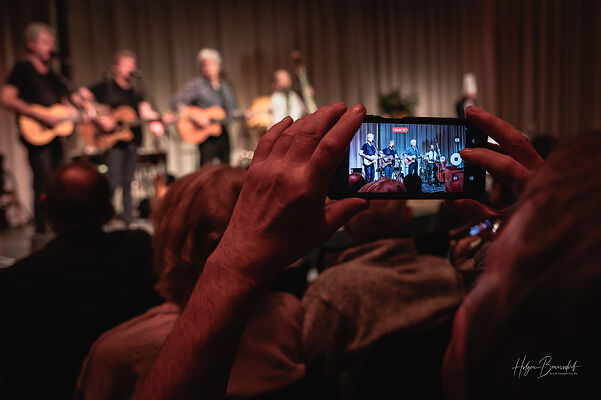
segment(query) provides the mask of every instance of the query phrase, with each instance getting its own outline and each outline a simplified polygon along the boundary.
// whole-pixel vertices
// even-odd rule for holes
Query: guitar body
[[[203,109],[195,106],[184,106],[180,111],[180,117],[177,123],[178,130],[181,137],[186,142],[194,144],[200,144],[207,140],[210,136],[216,137],[221,135],[222,131],[221,121],[225,119],[226,113],[224,109],[218,106],[214,106]],[[211,121],[211,123],[205,127],[199,127],[190,117],[192,116],[205,117]]]
[[[128,142],[134,139],[134,135],[129,124],[138,124],[138,117],[136,112],[131,106],[123,105],[111,110],[111,115],[115,120],[117,127],[111,132],[98,134],[99,128],[93,122],[79,123],[78,130],[85,144],[91,147],[97,148],[103,151],[114,146],[117,142],[121,141]]]
[[[40,105],[31,105],[35,110],[42,114],[54,116],[65,119],[50,129],[39,121],[28,116],[20,115],[18,119],[18,123],[19,129],[24,139],[32,145],[41,146],[45,145],[51,142],[55,137],[60,136],[65,137],[70,135],[74,130],[74,123],[70,118],[70,108],[62,104],[56,104],[49,107],[45,107]]]
[[[394,163],[394,156],[392,155],[387,155],[389,156],[384,156],[380,158],[380,167],[383,168],[384,168]]]
[[[374,164],[377,163],[377,156],[375,155],[371,156],[374,157],[373,159],[363,158],[363,162],[364,166],[369,166]]]
[[[406,156],[405,161],[406,165],[408,166],[416,162],[416,156]]]

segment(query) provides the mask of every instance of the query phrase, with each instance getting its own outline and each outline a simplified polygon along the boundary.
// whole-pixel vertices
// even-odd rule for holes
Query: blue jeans
[[[368,183],[372,182],[374,179],[374,171],[375,169],[373,164],[369,165],[371,166],[364,166],[365,176],[365,182]]]

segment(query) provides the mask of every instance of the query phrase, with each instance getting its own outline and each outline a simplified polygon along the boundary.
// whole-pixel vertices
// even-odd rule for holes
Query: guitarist
[[[149,103],[145,101],[142,95],[132,84],[133,78],[137,71],[136,54],[129,50],[121,50],[114,54],[110,79],[105,79],[90,86],[88,90],[84,89],[80,90],[82,96],[89,100],[108,105],[113,109],[124,105],[130,106],[137,114],[139,118],[146,120],[160,119],[159,114],[153,110]],[[108,168],[108,174],[113,192],[117,186],[121,186],[123,194],[123,219],[128,228],[132,221],[132,202],[131,187],[138,155],[137,150],[142,140],[142,134],[140,126],[133,126],[129,128],[133,134],[133,139],[129,141],[119,141],[111,148],[107,150],[106,157]],[[112,131],[116,126],[116,122],[111,118],[98,119],[100,128],[106,132]]]
[[[359,152],[359,156],[362,157],[363,161],[365,179],[365,183],[369,183],[374,181],[375,169],[375,165],[377,161],[377,149],[374,143],[374,137],[373,133],[367,133],[367,141],[362,146]]]
[[[406,149],[405,153],[405,159],[408,166],[408,175],[417,174],[417,160],[419,153],[416,145],[417,143],[415,138],[410,141],[411,146]]]
[[[69,91],[65,83],[66,79],[52,69],[50,64],[55,46],[55,32],[53,28],[43,23],[36,22],[27,25],[24,36],[27,54],[25,59],[16,63],[6,81],[0,90],[0,104],[5,108],[18,114],[33,118],[52,128],[60,122],[59,117],[53,115],[43,114],[36,111],[34,105],[49,106],[59,103],[65,103],[69,95]],[[33,172],[34,202],[34,216],[36,233],[41,234],[46,232],[45,218],[43,214],[39,200],[53,173],[63,162],[62,145],[58,138],[54,138],[50,143],[40,146],[32,145],[25,141],[20,133],[21,139],[28,151],[29,162]],[[74,115],[77,110],[73,109]]]
[[[388,147],[382,151],[382,155],[386,164],[383,173],[385,177],[391,178],[394,168],[396,160],[400,158],[396,151],[395,146],[394,140],[389,140]]]
[[[218,136],[211,136],[199,145],[201,166],[216,161],[223,163],[229,163],[230,157],[230,144],[226,124],[230,118],[241,114],[234,91],[228,83],[220,78],[222,61],[218,50],[207,48],[200,50],[197,57],[200,75],[188,81],[173,97],[171,103],[172,109],[177,111],[184,106],[191,105],[204,109],[213,106],[218,106],[224,109],[226,113],[226,118],[222,123],[222,133]],[[213,122],[205,117],[191,116],[195,124],[202,128],[206,127]]]

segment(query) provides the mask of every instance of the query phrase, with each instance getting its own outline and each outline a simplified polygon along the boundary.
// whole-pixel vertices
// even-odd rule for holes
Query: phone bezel
[[[447,193],[443,192],[429,193],[345,193],[335,190],[336,183],[344,179],[348,182],[349,158],[349,150],[347,149],[340,164],[337,168],[328,196],[333,199],[352,198],[379,199],[451,199],[474,198],[481,196],[484,192],[485,186],[486,172],[481,168],[465,163],[464,164],[464,176],[472,175],[476,178],[469,182],[466,190],[466,181],[464,181],[464,191],[460,193]],[[464,125],[468,127],[466,134],[466,148],[482,147],[486,144],[488,137],[483,131],[471,124],[466,119],[460,118],[415,117],[393,118],[388,118],[372,115],[366,115],[362,123],[420,124],[443,125]]]

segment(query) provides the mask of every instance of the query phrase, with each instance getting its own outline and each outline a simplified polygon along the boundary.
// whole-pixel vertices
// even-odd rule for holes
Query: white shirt
[[[287,116],[291,116],[295,121],[306,114],[304,103],[297,93],[291,90],[290,92],[276,91],[271,95],[271,102],[272,124],[278,123]]]

